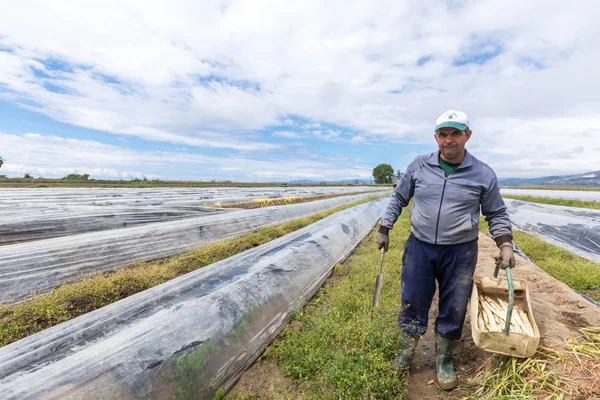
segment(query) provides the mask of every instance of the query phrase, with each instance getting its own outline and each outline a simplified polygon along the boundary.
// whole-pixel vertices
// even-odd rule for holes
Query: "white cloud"
[[[472,144],[503,174],[532,175],[600,169],[599,161],[589,151],[568,160],[555,159],[548,166],[538,162],[575,147],[598,147],[600,111],[599,51],[600,29],[595,17],[600,13],[600,3],[593,0],[578,1],[577,6],[557,0],[506,3],[500,0],[452,3],[450,8],[435,0],[419,2],[378,1],[366,3],[304,1],[244,0],[205,2],[145,2],[112,0],[103,2],[13,2],[0,12],[0,50],[0,73],[0,97],[67,123],[117,134],[198,147],[226,148],[241,152],[279,152],[282,147],[262,140],[260,130],[271,125],[294,126],[293,115],[306,122],[302,130],[323,141],[363,144],[382,141],[430,143],[433,121],[447,108],[464,109],[471,116],[475,134]],[[472,56],[499,52],[498,56],[485,63],[456,66],[453,61],[468,62]],[[589,132],[586,140],[579,132]]]
[[[303,137],[302,135],[297,132],[287,131],[275,131],[273,134],[273,136],[285,138],[295,139],[299,139]]]
[[[368,142],[364,136],[357,135],[359,136],[354,136],[351,140],[352,143],[359,144],[364,144]]]
[[[309,130],[313,129],[317,129],[321,128],[321,124],[319,123],[308,123],[302,125],[302,129]]]
[[[593,114],[588,116],[584,115],[568,118],[548,118],[531,121],[515,118],[486,120],[481,123],[494,128],[488,131],[480,132],[474,131],[471,142],[466,145],[468,149],[472,143],[477,145],[474,154],[490,160],[489,163],[499,175],[506,176],[522,177],[533,176],[532,171],[538,176],[554,174],[556,170],[566,174],[586,172],[599,169],[597,154],[593,151],[584,151],[600,142],[600,131],[599,118]],[[568,136],[563,132],[572,132]]]
[[[24,173],[51,178],[57,178],[73,173],[90,174],[92,178],[125,179],[145,176],[149,178],[172,179],[189,179],[202,180],[234,178],[241,181],[273,179],[277,180],[300,179],[335,180],[353,178],[369,178],[371,169],[352,166],[341,167],[330,161],[320,161],[310,158],[302,158],[274,157],[258,159],[244,156],[227,156],[219,157],[196,153],[159,151],[139,151],[101,143],[90,140],[83,140],[31,133],[20,135],[0,134],[0,143],[2,143],[2,156],[8,160],[2,167],[1,173],[13,177],[21,177]],[[178,175],[172,175],[173,171],[179,171]]]

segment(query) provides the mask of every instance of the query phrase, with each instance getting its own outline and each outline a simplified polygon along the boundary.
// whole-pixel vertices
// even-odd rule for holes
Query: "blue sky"
[[[466,148],[494,168],[500,177],[530,177],[600,170],[600,79],[599,29],[593,17],[600,12],[598,1],[581,1],[576,8],[559,1],[504,2],[500,1],[346,2],[236,0],[219,2],[150,2],[141,7],[139,2],[119,1],[10,4],[0,15],[0,155],[8,160],[0,172],[9,176],[61,177],[69,173],[87,173],[96,178],[126,179],[137,178],[260,181],[367,179],[376,165],[385,162],[401,170],[419,153],[434,151],[433,126],[438,115],[450,108],[468,113],[475,133]]]

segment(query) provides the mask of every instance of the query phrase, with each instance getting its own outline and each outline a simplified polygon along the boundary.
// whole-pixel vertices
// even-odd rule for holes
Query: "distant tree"
[[[67,180],[88,180],[89,178],[89,174],[82,174],[84,175],[78,174],[70,174],[60,179]]]
[[[392,177],[394,174],[394,170],[391,165],[387,164],[378,164],[373,170],[373,176],[375,180],[375,183],[379,184],[392,183]]]
[[[24,174],[24,178],[29,179],[33,178],[34,177],[29,174],[29,173],[25,173],[27,174]]]

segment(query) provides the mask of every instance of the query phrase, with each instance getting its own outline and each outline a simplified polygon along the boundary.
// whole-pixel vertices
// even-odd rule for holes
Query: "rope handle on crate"
[[[503,269],[506,273],[507,280],[509,293],[508,305],[507,310],[507,314],[504,331],[507,335],[509,332],[512,315],[514,300],[514,290],[511,271],[510,268]],[[499,265],[497,265],[494,274],[494,278],[497,278],[499,270]]]

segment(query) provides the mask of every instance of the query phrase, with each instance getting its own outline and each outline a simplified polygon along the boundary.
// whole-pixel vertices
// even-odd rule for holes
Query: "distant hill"
[[[575,175],[551,176],[536,178],[511,178],[499,179],[499,184],[502,186],[561,186],[592,187],[600,187],[600,171],[594,171]]]

